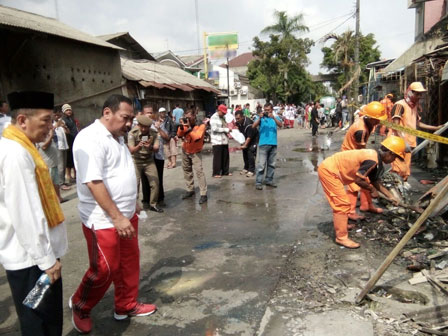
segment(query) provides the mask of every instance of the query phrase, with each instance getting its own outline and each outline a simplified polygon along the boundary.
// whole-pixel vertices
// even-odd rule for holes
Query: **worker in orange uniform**
[[[419,102],[425,92],[427,91],[423,86],[421,82],[413,82],[408,87],[405,94],[404,99],[396,102],[392,109],[392,121],[396,124],[415,130],[418,127],[425,130],[431,131],[435,131],[444,126],[433,126],[422,123],[419,116],[418,111]],[[409,190],[410,186],[407,181],[410,174],[411,158],[411,152],[417,146],[416,136],[394,130],[390,130],[392,134],[402,137],[408,147],[404,158],[404,162],[400,161],[396,161],[392,163],[392,171],[395,172],[401,176],[405,182],[405,185]]]
[[[336,238],[334,242],[348,248],[358,248],[360,245],[348,238],[348,215],[351,208],[351,204],[346,192],[344,186],[355,182],[360,188],[368,190],[373,198],[378,197],[378,191],[382,193],[393,202],[397,204],[398,202],[390,192],[381,184],[379,179],[383,171],[383,163],[389,164],[397,158],[404,158],[405,144],[404,140],[396,136],[390,136],[382,142],[379,150],[369,149],[354,150],[339,152],[324,160],[318,168],[318,176],[329,203],[333,210],[333,218]]]
[[[362,115],[358,120],[354,122],[347,132],[341,147],[341,151],[355,150],[360,149],[365,149],[370,135],[374,132],[376,126],[383,120],[387,118],[386,112],[384,106],[379,102],[373,101],[361,109],[360,115]],[[369,211],[375,213],[382,213],[383,209],[374,206],[369,191],[361,188],[355,183],[353,183],[347,186],[347,195],[351,204],[350,214],[348,215],[349,219],[356,220],[364,219],[365,217],[356,213],[356,205],[358,197],[358,192],[361,191],[361,211]]]
[[[392,100],[394,97],[392,93],[390,93],[386,95],[385,98],[380,101],[380,103],[384,106],[387,117],[387,119],[390,123],[391,119],[391,112],[394,104],[393,104]],[[383,124],[380,128],[380,135],[385,136],[386,134],[387,127],[384,125]]]

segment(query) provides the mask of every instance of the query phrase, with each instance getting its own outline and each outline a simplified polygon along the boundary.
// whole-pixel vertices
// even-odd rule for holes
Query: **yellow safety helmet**
[[[428,90],[426,90],[421,82],[414,82],[409,85],[408,89],[417,92],[425,92]]]
[[[406,145],[404,141],[401,137],[390,135],[380,144],[383,146],[403,159],[404,159],[404,156]]]
[[[368,116],[368,117],[380,120],[385,120],[387,119],[387,115],[384,106],[380,102],[376,101],[373,101],[363,107],[361,111],[363,116]]]

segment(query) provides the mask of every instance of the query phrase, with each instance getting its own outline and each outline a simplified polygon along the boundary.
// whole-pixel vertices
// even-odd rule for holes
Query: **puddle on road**
[[[209,155],[213,153],[213,150],[210,148],[206,148],[201,151],[202,154]],[[240,151],[242,150],[238,147],[229,147],[229,153],[238,152],[236,151]]]
[[[317,175],[317,170],[319,162],[320,163],[318,158],[314,159],[307,160],[309,159],[307,159],[303,160],[303,166],[307,168],[309,173],[313,175]],[[321,159],[320,161],[322,161]]]
[[[225,200],[221,200],[219,199],[215,202],[218,203],[222,203],[230,205],[240,205],[251,208],[257,207],[261,206],[259,204],[252,202],[247,202],[249,201],[243,202],[236,202]]]
[[[292,151],[303,153],[314,152],[320,152],[329,150],[332,143],[332,142],[331,134],[321,138],[314,138],[310,140],[312,141],[307,141],[304,143],[304,147],[297,147],[292,149]]]
[[[187,293],[191,291],[201,287],[208,281],[215,277],[216,273],[213,272],[209,273],[190,271],[191,272],[174,273],[167,275],[157,283],[155,284],[154,289],[157,291],[169,296],[178,295],[182,293]]]
[[[300,168],[305,168],[304,171],[299,171],[302,172],[309,173],[312,175],[317,175],[317,170],[318,166],[322,161],[325,158],[321,155],[313,155],[308,159],[308,158],[302,159],[304,158],[281,158],[277,160],[280,164],[276,167],[283,168],[293,167]],[[283,165],[281,164],[288,163],[289,162],[296,162],[299,164],[291,166]],[[239,203],[246,205],[246,203],[252,204],[249,202],[245,202],[243,203]],[[234,203],[232,202],[227,202],[230,203]],[[259,205],[254,205],[257,206]]]
[[[197,245],[193,248],[196,250],[201,250],[218,247],[221,247],[223,243],[221,242],[215,241],[211,241],[213,242],[208,242]]]
[[[280,162],[300,162],[304,160],[301,158],[287,157],[289,158],[277,158],[277,161]]]

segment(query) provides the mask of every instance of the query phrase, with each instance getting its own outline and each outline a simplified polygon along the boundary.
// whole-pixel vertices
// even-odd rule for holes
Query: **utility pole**
[[[203,51],[204,69],[204,74],[206,81],[208,78],[208,67],[207,50],[207,33],[205,32],[203,32]]]
[[[196,21],[197,39],[198,54],[200,54],[200,38],[199,25],[199,21],[198,4],[198,0],[195,0],[195,7]]]
[[[354,59],[355,63],[355,74],[354,72],[355,78],[353,84],[353,92],[354,104],[358,104],[359,81],[359,74],[357,74],[358,68],[360,67],[359,62],[359,55],[360,25],[360,0],[356,0],[356,19],[355,42]],[[355,110],[357,110],[353,107],[352,106],[351,117],[352,122],[353,120],[353,116]]]
[[[226,54],[227,64],[227,91],[228,93],[227,106],[230,107],[230,88],[229,71],[229,49],[227,44]]]

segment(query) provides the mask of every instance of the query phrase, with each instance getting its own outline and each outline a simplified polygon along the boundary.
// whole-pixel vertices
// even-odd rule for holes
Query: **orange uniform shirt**
[[[366,147],[368,139],[373,129],[371,131],[366,124],[363,116],[356,121],[352,125],[348,130],[345,136],[341,147],[341,151],[353,150],[358,149],[363,149]]]
[[[409,128],[413,129],[417,129],[417,120],[421,120],[418,114],[417,107],[412,108],[408,105],[404,99],[402,99],[394,104],[392,111],[392,120],[397,119],[401,120],[400,121],[399,125]],[[405,133],[401,133],[400,135],[410,147],[414,148],[417,144],[416,137],[412,135]]]
[[[198,126],[196,124],[191,131],[187,133],[188,130],[185,126],[183,131],[179,126],[177,133],[178,138],[184,137],[184,141],[182,147],[185,152],[189,154],[199,153],[202,149],[204,144],[204,136],[206,128],[205,124],[202,124]]]
[[[321,163],[321,167],[331,172],[339,178],[344,185],[348,185],[355,182],[356,177],[360,177],[368,182],[373,182],[377,179],[382,168],[382,161],[379,159],[377,151],[372,149],[361,149],[359,150],[351,150],[337,153],[327,158]]]

